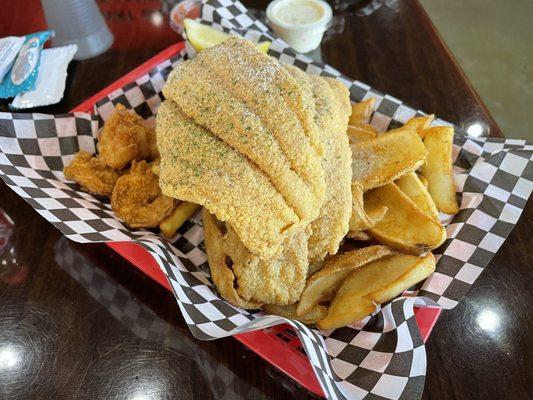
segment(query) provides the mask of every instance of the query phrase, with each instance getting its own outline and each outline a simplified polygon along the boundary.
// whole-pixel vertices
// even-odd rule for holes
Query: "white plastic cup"
[[[55,30],[55,35],[52,42],[55,47],[71,44],[77,44],[78,50],[73,59],[81,60],[93,57],[103,53],[113,44],[113,36],[106,24],[99,9],[94,0],[41,0],[47,23],[49,28]]]
[[[268,5],[266,13],[269,24],[275,33],[297,51],[303,53],[309,52],[318,48],[322,40],[324,32],[326,31],[332,18],[332,10],[328,3],[322,0],[274,0]],[[305,15],[312,17],[306,22]]]

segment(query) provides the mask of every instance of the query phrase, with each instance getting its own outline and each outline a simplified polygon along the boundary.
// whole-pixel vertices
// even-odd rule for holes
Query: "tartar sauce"
[[[297,51],[304,53],[314,50],[319,46],[325,31],[332,17],[332,10],[328,3],[323,0],[274,0],[267,6],[267,18],[271,27],[277,35],[291,46]]]
[[[301,25],[311,23],[319,20],[323,14],[323,9],[311,1],[302,0],[300,1],[295,1],[284,4],[276,11],[275,16],[280,20],[288,24],[297,25]]]

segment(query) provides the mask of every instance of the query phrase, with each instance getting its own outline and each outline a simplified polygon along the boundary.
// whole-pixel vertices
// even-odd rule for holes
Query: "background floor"
[[[533,0],[420,0],[445,41],[507,137],[533,139]]]

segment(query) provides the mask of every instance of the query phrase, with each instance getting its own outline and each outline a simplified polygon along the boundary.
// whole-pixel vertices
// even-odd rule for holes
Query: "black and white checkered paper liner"
[[[169,72],[187,56],[184,52],[156,66],[150,72],[110,94],[95,105],[95,114],[76,113],[57,115],[0,113],[0,176],[8,185],[69,238],[77,242],[136,241],[152,254],[169,280],[181,311],[194,336],[204,341],[283,323],[289,323],[295,330],[308,356],[326,396],[330,398],[362,398],[415,399],[421,396],[424,382],[426,357],[412,307],[427,305],[453,308],[483,270],[515,225],[533,188],[533,144],[521,140],[468,137],[457,127],[453,152],[458,194],[461,205],[461,212],[447,221],[448,240],[435,253],[438,259],[437,271],[422,284],[419,292],[411,292],[385,305],[372,316],[350,327],[322,332],[311,329],[296,321],[235,308],[219,297],[210,280],[203,244],[203,233],[199,215],[182,226],[171,244],[150,231],[129,229],[114,216],[108,203],[84,192],[76,185],[65,181],[62,170],[78,150],[95,151],[95,139],[99,129],[119,102],[133,109],[151,123],[162,98],[161,89]],[[381,94],[360,82],[350,80],[331,67],[311,60],[295,52],[274,36],[239,3],[231,1],[208,1],[202,8],[202,21],[215,27],[239,34],[255,41],[272,40],[270,55],[285,63],[293,64],[308,72],[336,78],[349,87],[353,102],[375,96],[379,105],[370,122],[381,131],[406,122],[410,117],[422,114],[390,96]],[[435,125],[448,123],[437,119]]]

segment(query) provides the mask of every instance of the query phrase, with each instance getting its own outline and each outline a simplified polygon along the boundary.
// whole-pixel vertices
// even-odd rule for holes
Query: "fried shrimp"
[[[116,112],[107,120],[101,133],[97,145],[100,157],[103,163],[109,167],[114,169],[119,170],[127,166],[132,160],[139,161],[145,159],[152,160],[158,158],[158,152],[156,142],[155,131],[146,126],[142,118],[134,112],[126,109],[121,103],[116,106]]]
[[[71,163],[64,168],[64,174],[67,179],[75,181],[87,192],[98,195],[111,196],[116,182],[119,177],[119,173],[105,165],[100,158],[93,156],[89,153],[84,151],[79,151],[75,156]]]
[[[158,184],[158,177],[152,172],[152,165],[143,160],[139,162],[133,162],[130,172],[120,177],[117,181],[112,194],[111,202],[112,208],[116,215],[124,221],[129,226],[133,228],[148,228],[157,227],[160,222],[172,212],[174,205],[174,200],[162,194]]]

